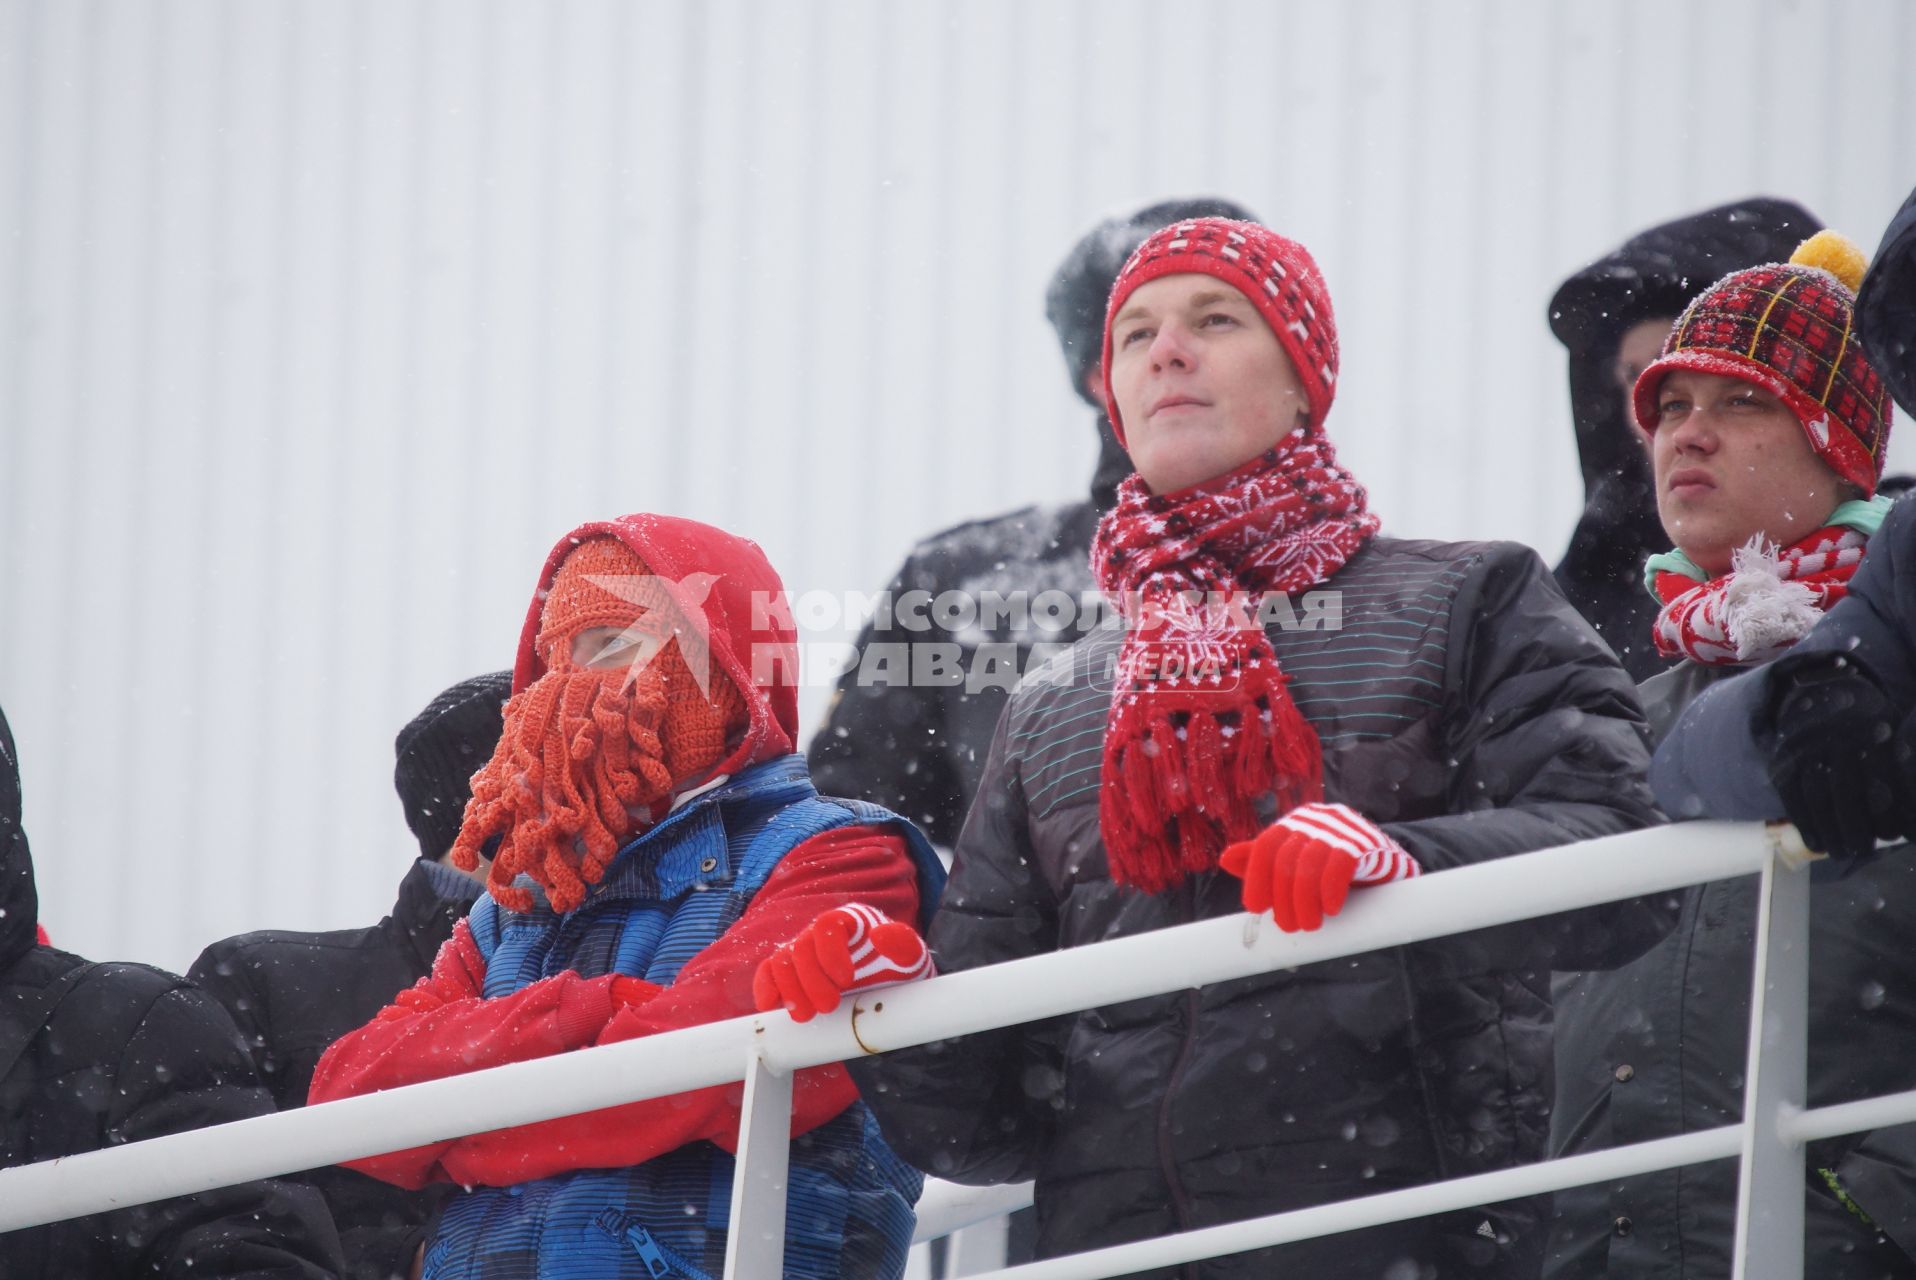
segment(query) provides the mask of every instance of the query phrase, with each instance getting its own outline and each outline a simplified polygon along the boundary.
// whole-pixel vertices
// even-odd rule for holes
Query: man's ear
[[[1086,398],[1094,404],[1102,405],[1104,401],[1104,387],[1101,365],[1093,365],[1085,374],[1083,380],[1083,391]]]

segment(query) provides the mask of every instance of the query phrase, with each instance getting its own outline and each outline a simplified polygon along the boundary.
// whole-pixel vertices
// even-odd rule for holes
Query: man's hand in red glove
[[[1369,885],[1419,876],[1422,868],[1403,847],[1356,811],[1339,803],[1311,803],[1297,807],[1252,839],[1227,846],[1220,858],[1220,867],[1241,879],[1243,908],[1252,913],[1270,911],[1279,927],[1287,931],[1314,930],[1342,909],[1352,884]]]
[[[754,979],[754,1002],[761,1012],[784,1007],[797,1022],[836,1010],[844,993],[923,978],[932,974],[931,958],[923,939],[911,925],[894,921],[880,911],[858,902],[824,911],[791,942],[779,948],[759,966]]]

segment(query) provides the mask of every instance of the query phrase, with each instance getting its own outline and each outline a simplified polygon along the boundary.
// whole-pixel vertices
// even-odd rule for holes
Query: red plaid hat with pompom
[[[1338,364],[1336,327],[1329,294],[1315,261],[1303,246],[1257,223],[1212,217],[1176,222],[1154,233],[1137,247],[1118,274],[1107,305],[1103,346],[1104,389],[1108,415],[1121,444],[1125,441],[1124,429],[1111,387],[1112,322],[1130,294],[1150,280],[1181,273],[1206,274],[1233,286],[1253,303],[1274,333],[1296,369],[1310,407],[1310,430],[1319,429],[1333,400]]]
[[[1634,386],[1633,407],[1638,426],[1653,435],[1658,422],[1658,396],[1664,377],[1680,368],[1743,379],[1776,394],[1800,420],[1814,452],[1867,496],[1873,494],[1883,469],[1891,420],[1887,387],[1859,341],[1854,328],[1855,292],[1867,263],[1858,247],[1835,232],[1822,231],[1804,242],[1787,263],[1763,265],[1729,274],[1695,299],[1670,332],[1660,357],[1645,369]]]

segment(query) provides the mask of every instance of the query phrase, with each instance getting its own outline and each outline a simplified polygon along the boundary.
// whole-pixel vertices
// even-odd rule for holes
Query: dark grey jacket
[[[1043,1257],[1506,1166],[1542,1154],[1548,1105],[1549,1014],[1542,970],[1577,931],[1560,921],[1477,934],[1115,1006],[859,1062],[851,1067],[893,1146],[929,1172],[968,1183],[1036,1178]],[[1642,724],[1629,679],[1529,550],[1509,544],[1442,544],[1375,539],[1326,585],[1342,595],[1341,628],[1270,633],[1295,699],[1324,742],[1327,794],[1376,818],[1431,871],[1629,829],[1652,821]],[[1238,882],[1215,871],[1155,897],[1112,884],[1098,831],[1098,783],[1110,670],[1122,633],[1102,630],[1012,695],[931,936],[940,970],[956,971],[1239,911]],[[1204,1276],[1268,1275],[1276,1265],[1318,1268],[1295,1274],[1382,1275],[1406,1260],[1452,1275],[1534,1275],[1543,1240],[1535,1206],[1525,1203],[1191,1268]]]
[[[1560,975],[1556,987],[1556,1103],[1552,1121],[1552,1153],[1566,1156],[1740,1121],[1753,965],[1757,881],[1744,877],[1700,886],[1675,896],[1680,912],[1676,930],[1641,958],[1615,970]],[[1843,881],[1817,885],[1812,903],[1810,1097],[1813,1106],[1860,1096],[1910,1051],[1916,989],[1882,980],[1897,968],[1916,920],[1916,862],[1884,859],[1870,863]],[[1726,1277],[1731,1271],[1737,1171],[1734,1161],[1721,1162],[1558,1192],[1545,1275],[1554,1279]],[[1840,1201],[1831,1178],[1867,1213],[1858,1190],[1883,1198],[1883,1177],[1903,1182],[1904,1143],[1842,1141],[1818,1144],[1806,1210],[1806,1274],[1835,1278],[1916,1277],[1910,1257]],[[1741,669],[1685,662],[1641,686],[1654,738],[1661,742],[1693,699]],[[1881,1205],[1883,1218],[1911,1211],[1906,1188]]]
[[[1571,1155],[1740,1121],[1751,990],[1757,881],[1744,876],[1684,892],[1677,929],[1642,958],[1616,971],[1564,975],[1557,988],[1557,1096],[1552,1152]],[[1896,978],[1907,971],[1908,938],[1916,924],[1916,860],[1880,858],[1845,879],[1815,885],[1812,907],[1808,1100],[1817,1106],[1916,1084],[1910,1053],[1916,1042],[1916,986]],[[1557,1279],[1723,1277],[1731,1272],[1737,1174],[1732,1160],[1558,1192],[1546,1276]],[[1807,1200],[1805,1274],[1836,1279],[1916,1276],[1910,1257],[1843,1205],[1825,1178],[1813,1175]],[[1811,1168],[1828,1170],[1865,1212],[1887,1225],[1910,1212],[1906,1142],[1867,1144],[1846,1139],[1817,1144],[1810,1151]]]

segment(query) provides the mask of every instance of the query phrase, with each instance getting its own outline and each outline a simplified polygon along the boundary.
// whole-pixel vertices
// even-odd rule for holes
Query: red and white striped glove
[[[1297,807],[1252,839],[1227,846],[1220,858],[1220,867],[1242,880],[1242,903],[1251,914],[1270,911],[1279,927],[1287,931],[1314,930],[1343,907],[1351,885],[1372,885],[1421,875],[1421,867],[1408,851],[1366,818],[1343,803],[1312,803]]]
[[[932,974],[932,959],[923,939],[911,925],[892,920],[881,911],[861,903],[851,903],[823,912],[792,941],[778,949],[759,966],[754,978],[754,1001],[761,1012],[783,1007],[800,1023],[837,1008],[844,993],[924,978]]]

